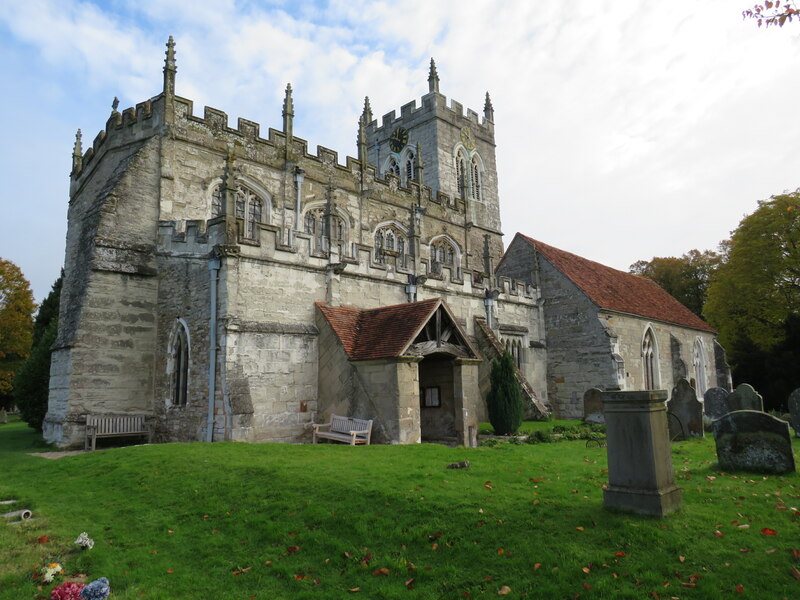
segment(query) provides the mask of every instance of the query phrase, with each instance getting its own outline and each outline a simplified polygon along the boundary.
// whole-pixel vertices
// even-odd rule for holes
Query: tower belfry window
[[[407,182],[412,181],[416,177],[414,165],[415,156],[413,152],[409,152],[407,156],[405,165],[406,169],[406,178]]]
[[[481,175],[477,158],[473,156],[471,163],[471,197],[477,200],[481,200]]]
[[[389,161],[386,170],[386,174],[392,173],[398,177],[400,177],[400,168],[397,162],[393,156]]]

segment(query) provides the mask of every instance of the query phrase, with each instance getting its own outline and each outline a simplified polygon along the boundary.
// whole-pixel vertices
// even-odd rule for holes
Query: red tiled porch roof
[[[341,306],[336,308],[320,302],[315,304],[341,341],[346,352],[351,360],[368,360],[399,356],[413,341],[421,329],[442,302],[441,298],[401,304],[373,309],[363,309]]]
[[[625,313],[701,330],[714,332],[715,330],[654,282],[648,278],[617,270],[546,244],[518,233],[518,236],[534,246],[539,254],[549,261],[553,266],[585,293],[592,302],[602,309]]]

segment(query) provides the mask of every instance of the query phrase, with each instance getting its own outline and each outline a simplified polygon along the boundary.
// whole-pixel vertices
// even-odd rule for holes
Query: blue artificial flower
[[[80,595],[86,600],[105,600],[111,592],[109,582],[106,577],[102,577],[89,583],[81,590]]]

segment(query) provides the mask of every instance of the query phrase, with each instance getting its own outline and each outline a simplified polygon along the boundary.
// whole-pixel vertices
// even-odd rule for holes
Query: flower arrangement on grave
[[[89,583],[80,591],[81,597],[85,600],[103,600],[108,597],[111,591],[108,579],[104,577],[102,577]]]
[[[81,592],[84,588],[85,584],[77,582],[66,582],[61,585],[56,587],[51,591],[50,600],[82,600]]]
[[[87,532],[82,532],[73,543],[78,545],[82,548],[89,549],[93,548],[94,544],[94,540],[91,538],[89,538]]]
[[[41,568],[41,574],[43,582],[49,583],[53,581],[54,577],[63,573],[63,567],[58,563],[51,563]]]

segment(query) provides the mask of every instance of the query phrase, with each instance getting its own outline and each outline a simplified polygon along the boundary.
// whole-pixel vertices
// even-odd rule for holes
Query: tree
[[[0,258],[0,406],[9,409],[13,405],[12,396],[14,373],[29,355],[32,341],[32,315],[35,309],[35,305],[29,283],[23,275],[21,270],[13,262]]]
[[[33,345],[30,356],[18,370],[14,379],[14,396],[24,421],[31,427],[40,431],[48,408],[51,350],[57,334],[59,305],[63,274],[53,285],[50,292],[39,308],[33,328]]]
[[[490,376],[491,386],[487,398],[487,406],[490,422],[496,435],[508,435],[516,432],[521,424],[523,411],[522,398],[514,367],[514,361],[509,352],[505,351],[501,357],[493,361]]]
[[[787,21],[790,22],[794,19],[800,20],[800,12],[792,0],[784,1],[778,0],[772,1],[768,0],[761,4],[755,4],[752,9],[747,9],[742,11],[743,19],[753,19],[757,21],[758,27],[775,25],[782,27]]]
[[[792,193],[779,195],[758,203],[758,208],[742,220],[727,244],[721,264],[712,278],[705,307],[705,313],[709,321],[719,332],[719,340],[727,349],[735,382],[750,382],[764,395],[765,404],[777,407],[785,404],[788,391],[800,385],[800,373],[796,360],[800,355],[800,190]]]
[[[628,267],[631,273],[644,276],[654,281],[693,312],[701,317],[711,277],[721,259],[721,255],[709,250],[701,252],[695,249],[690,251],[679,258],[673,257],[655,257],[648,261],[640,260]]]

